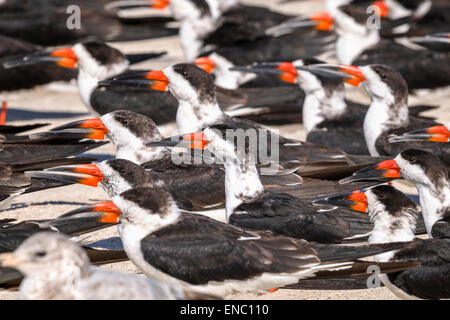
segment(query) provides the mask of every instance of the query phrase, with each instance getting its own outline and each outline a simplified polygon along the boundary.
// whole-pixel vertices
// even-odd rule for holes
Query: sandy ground
[[[8,101],[11,109],[18,109],[28,112],[28,119],[24,121],[11,116],[8,122],[12,124],[40,122],[47,122],[52,124],[46,129],[60,125],[69,121],[86,118],[90,116],[78,95],[75,83],[69,84],[44,86],[33,89],[4,94],[0,94],[0,101]],[[74,185],[25,195],[17,198],[9,209],[2,211],[2,218],[14,218],[18,220],[53,218],[82,205],[108,199],[107,195],[100,189],[79,185]],[[229,297],[233,299],[335,299],[339,300],[360,299],[397,299],[386,287],[377,289],[338,291],[292,290],[281,289],[274,293],[262,295],[250,294],[241,294]],[[126,53],[167,50],[169,54],[160,59],[136,65],[135,68],[161,68],[171,64],[184,61],[177,37],[169,37],[161,39],[111,44]],[[410,104],[424,103],[441,105],[440,109],[428,113],[444,123],[450,123],[450,90],[446,89],[431,93],[424,92],[417,96],[410,97]],[[279,5],[275,1],[253,0],[242,1],[248,3],[269,5],[274,9],[290,13],[306,14],[323,10],[322,3],[318,1],[312,2],[302,2]],[[96,245],[100,247],[112,247],[121,246],[116,227],[112,227],[90,234],[86,240],[93,242],[98,241]],[[278,128],[283,135],[294,138],[304,139],[305,135],[301,125],[296,124]],[[130,262],[123,262],[100,267],[100,268],[119,270],[124,272],[139,273],[138,269]],[[89,153],[102,157],[115,154],[115,148],[110,144]],[[349,94],[352,98],[368,102],[368,97],[358,90],[352,89]],[[160,128],[163,135],[168,136],[177,132],[173,123]],[[0,292],[0,299],[16,299],[16,292]],[[414,189],[404,183],[396,183],[402,190],[414,193]],[[34,111],[33,117],[29,116]]]

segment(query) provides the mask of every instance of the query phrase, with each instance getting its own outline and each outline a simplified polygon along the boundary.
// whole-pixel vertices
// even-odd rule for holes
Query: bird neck
[[[78,79],[77,83],[79,91],[80,96],[84,104],[94,113],[97,113],[92,108],[90,101],[91,95],[98,86],[98,82],[118,75],[128,69],[129,64],[128,60],[123,60],[122,62],[113,64],[108,66],[104,66],[92,61],[92,59],[88,59],[84,64],[80,64],[79,68]]]
[[[186,100],[179,100],[179,103],[176,116],[177,127],[180,134],[190,133],[198,131],[207,126],[227,117],[221,110],[216,98],[211,101],[205,101],[201,102],[198,98],[195,98],[190,101]]]
[[[303,122],[306,132],[308,133],[314,130],[324,121],[338,119],[347,111],[347,106],[345,99],[344,91],[336,90],[329,91],[324,88],[321,88],[316,90],[305,92],[306,94],[305,100],[303,106]]]
[[[369,238],[369,243],[373,244],[380,243],[400,242],[411,241],[414,239],[416,225],[416,221],[418,213],[414,208],[404,208],[398,213],[394,215],[389,213],[381,202],[377,202],[375,205],[371,206],[369,213],[370,219],[374,222],[374,227]],[[395,253],[393,252],[388,252],[374,256],[375,261],[384,262],[390,261],[393,257]]]
[[[197,56],[201,53],[204,43],[204,39],[217,28],[218,24],[217,20],[218,16],[207,14],[202,15],[201,14],[190,17],[182,18],[179,30],[179,33],[181,45],[186,61],[190,62],[194,61]]]
[[[240,204],[254,200],[260,196],[264,190],[264,188],[261,182],[255,165],[251,162],[238,160],[237,157],[232,159],[226,159],[224,164],[225,168],[225,183],[226,205],[226,210],[227,222],[233,213],[233,212]]]
[[[369,108],[364,119],[363,127],[366,144],[371,155],[372,156],[378,156],[380,155],[376,148],[376,142],[380,135],[394,129],[407,126],[409,121],[409,111],[406,101],[396,102],[393,96],[389,94],[382,98],[377,97],[373,97]]]
[[[216,85],[226,89],[233,90],[237,89],[241,85],[250,81],[256,78],[257,76],[256,74],[236,71],[231,71],[230,68],[235,67],[233,63],[227,59],[215,53],[214,52],[211,56],[216,65],[213,72],[215,76],[215,83]]]
[[[380,36],[377,29],[370,30],[366,25],[359,24],[351,17],[337,8],[333,11],[332,15],[336,22],[336,29],[338,34],[338,38],[336,44],[336,54],[340,63],[345,64],[350,64],[363,52],[367,49],[376,45],[380,40]]]
[[[148,162],[148,161],[159,160],[163,158],[167,155],[170,154],[170,150],[164,147],[149,147],[142,144],[138,146],[134,146],[129,144],[117,146],[116,159],[125,159],[133,162],[137,164],[142,164]]]
[[[448,180],[446,180],[439,182],[431,182],[431,181],[427,184],[415,184],[419,194],[421,208],[425,226],[429,237],[432,237],[431,232],[433,225],[444,217],[445,213],[449,210],[450,206],[450,184]]]

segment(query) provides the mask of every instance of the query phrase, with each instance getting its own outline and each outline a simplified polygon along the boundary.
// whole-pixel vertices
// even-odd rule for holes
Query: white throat
[[[412,241],[415,235],[416,219],[415,212],[411,211],[405,211],[403,216],[393,216],[387,213],[385,206],[380,202],[377,201],[374,205],[372,205],[369,214],[371,219],[374,223],[374,228],[369,238],[368,242],[371,244],[381,243],[400,242]],[[384,253],[374,256],[375,261],[384,262],[390,261],[393,257],[395,253],[394,251]]]
[[[392,129],[408,125],[409,113],[407,105],[400,106],[396,106],[399,111],[394,114],[391,109],[391,107],[394,103],[394,98],[391,94],[387,94],[384,98],[372,97],[372,101],[364,119],[363,127],[366,144],[371,156],[378,156],[380,155],[376,148],[376,141],[380,135]]]
[[[445,212],[450,206],[450,185],[447,180],[444,187],[441,192],[437,191],[432,184],[415,184],[419,194],[421,208],[424,221],[428,236],[432,237],[431,233],[433,225],[439,220],[443,218]]]
[[[307,92],[303,106],[303,110],[302,114],[303,118],[303,122],[306,132],[309,133],[317,128],[319,124],[326,120],[338,119],[347,111],[347,105],[345,101],[345,96],[344,92],[336,91],[331,92],[331,95],[327,95],[326,91],[322,87],[321,89],[315,90],[311,92]]]
[[[126,59],[111,65],[102,65],[90,55],[88,51],[84,48],[82,44],[78,44],[73,47],[73,49],[78,58],[78,66],[79,70],[78,77],[78,85],[80,97],[85,105],[89,108],[91,112],[96,113],[92,108],[90,101],[91,94],[98,87],[98,82],[117,75],[127,70],[130,62]]]
[[[197,100],[195,104],[185,100],[179,100],[179,103],[176,116],[177,127],[180,134],[195,132],[201,130],[202,128],[214,123],[220,120],[225,116],[219,106],[217,102],[209,103],[201,103]]]
[[[260,194],[265,190],[261,182],[255,165],[251,164],[241,165],[236,158],[235,161],[227,158],[225,161],[225,183],[226,205],[226,217],[228,221],[234,210],[242,203],[253,199],[257,199]]]
[[[339,62],[343,64],[351,64],[362,52],[371,47],[376,45],[380,40],[379,32],[376,29],[372,30],[363,25],[359,25],[355,20],[337,8],[332,15],[336,22],[338,37],[336,45],[336,52]]]
[[[233,90],[237,89],[241,85],[246,83],[252,80],[258,76],[254,73],[250,73],[235,71],[228,70],[234,66],[232,62],[221,56],[216,53],[212,53],[209,57],[213,60],[216,65],[212,73],[215,75],[215,83],[216,85],[226,89]]]

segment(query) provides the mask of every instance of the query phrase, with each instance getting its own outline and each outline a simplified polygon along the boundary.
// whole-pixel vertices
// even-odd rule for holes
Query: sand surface
[[[79,98],[75,83],[69,84],[44,86],[33,89],[17,92],[0,94],[0,101],[8,101],[11,109],[18,109],[29,112],[13,117],[14,113],[10,113],[10,119],[6,120],[12,124],[40,122],[52,123],[47,129],[60,125],[69,121],[86,118],[91,116]],[[53,218],[79,206],[109,199],[102,189],[79,185],[73,185],[65,187],[24,195],[15,199],[10,208],[2,212],[2,218],[13,218],[20,220]],[[281,289],[274,293],[261,295],[251,294],[240,294],[229,297],[233,299],[308,299],[397,299],[386,287],[377,289],[338,291],[292,290]],[[142,63],[134,68],[162,68],[171,64],[184,61],[177,36],[161,39],[111,44],[126,53],[167,50],[169,54],[157,60]],[[426,91],[416,96],[410,96],[410,104],[432,104],[440,106],[439,110],[432,111],[427,114],[435,117],[444,123],[450,123],[450,89],[444,89],[431,93]],[[301,2],[278,5],[278,1],[246,0],[245,3],[268,5],[274,9],[293,14],[305,14],[317,12],[323,10],[322,1]],[[116,227],[111,227],[88,235],[87,241],[96,242],[96,246],[105,248],[121,246]],[[279,127],[281,134],[292,138],[305,139],[305,134],[301,125],[297,124]],[[139,273],[139,271],[130,261],[102,266],[101,268],[119,270],[124,272]],[[101,159],[115,154],[115,148],[109,144],[100,148],[90,151],[89,155],[96,155]],[[176,128],[173,123],[160,128],[162,136],[169,136],[176,133]],[[357,89],[353,89],[348,93],[352,98],[368,102],[367,96]],[[16,299],[18,293],[12,292],[0,292],[0,299]],[[404,191],[414,193],[415,189],[405,183],[395,183]],[[22,121],[24,115],[28,119]]]

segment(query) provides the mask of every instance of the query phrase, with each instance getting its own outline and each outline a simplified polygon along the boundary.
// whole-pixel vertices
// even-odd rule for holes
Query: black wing
[[[404,150],[412,148],[415,149],[424,150],[432,153],[437,156],[449,167],[450,165],[450,144],[446,143],[440,143],[425,141],[410,141],[391,143],[388,140],[390,135],[401,135],[410,131],[416,130],[438,125],[436,122],[419,118],[409,117],[410,123],[405,127],[393,130],[381,135],[376,141],[375,145],[378,152],[383,156],[395,156]]]
[[[175,120],[178,103],[175,97],[171,93],[151,90],[146,87],[134,87],[131,85],[116,84],[113,80],[107,87],[102,86],[95,89],[91,96],[90,102],[93,109],[102,115],[117,110],[128,110],[145,115],[153,120],[157,124],[167,123]],[[133,70],[134,73],[139,70]]]
[[[265,194],[255,201],[242,204],[235,209],[235,213],[230,218],[229,223],[242,227],[257,230],[270,230],[279,234],[309,241],[314,241],[322,243],[337,243],[341,242],[346,238],[356,236],[365,236],[372,231],[373,226],[368,216],[348,209],[335,207],[331,208],[316,206],[286,194],[265,192]]]
[[[314,251],[309,249],[303,241],[296,241],[288,238],[274,236],[268,233],[253,233],[208,218],[200,215],[184,214],[176,224],[166,227],[147,236],[141,242],[141,247],[145,260],[154,267],[174,277],[195,285],[205,284],[211,281],[223,281],[231,279],[244,280],[260,275],[265,272],[282,273],[292,273],[319,263]],[[244,238],[251,238],[256,240],[243,240]]]
[[[402,272],[389,274],[388,277],[390,281],[405,292],[423,299],[446,299],[450,298],[450,239],[433,239],[423,240],[417,239],[414,244],[409,247],[398,252],[394,257],[394,261],[407,261],[418,262],[422,265],[416,268]]]

